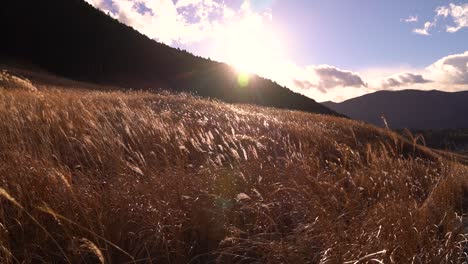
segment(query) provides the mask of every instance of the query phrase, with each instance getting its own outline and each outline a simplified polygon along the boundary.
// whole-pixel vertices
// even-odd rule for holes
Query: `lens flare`
[[[238,75],[238,79],[237,81],[239,86],[242,87],[247,87],[249,83],[250,79],[250,74],[249,74],[245,72],[240,72]]]

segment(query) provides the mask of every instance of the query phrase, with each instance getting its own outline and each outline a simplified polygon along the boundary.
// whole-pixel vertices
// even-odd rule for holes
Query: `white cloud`
[[[96,8],[97,8],[104,10],[108,10],[106,9],[108,8],[104,0],[84,0]]]
[[[388,89],[397,90],[409,89],[426,90],[431,90],[435,89],[445,91],[452,92],[464,90],[468,90],[468,50],[464,53],[449,55],[438,60],[426,67],[422,68],[412,68],[404,65],[392,68],[373,68],[366,70],[362,70],[358,73],[337,69],[342,72],[347,72],[354,76],[354,82],[341,82],[346,85],[338,85],[320,86],[319,83],[327,83],[326,79],[321,81],[320,76],[310,73],[314,66],[306,67],[302,69],[297,66],[289,66],[291,70],[296,67],[294,71],[290,71],[292,81],[286,85],[293,88],[296,91],[304,94],[319,101],[324,101],[331,100],[337,102],[345,100],[371,92]],[[366,86],[360,85],[357,76]]]
[[[446,6],[440,6],[438,7],[437,7],[435,11],[436,13],[436,17],[441,17],[439,16],[446,17],[449,15],[450,11],[448,7]]]
[[[88,3],[95,7],[98,7],[102,4],[103,0],[86,0]]]
[[[417,69],[406,68],[400,70],[396,69],[392,70],[396,73],[391,74],[387,71],[386,73],[378,75],[378,70],[372,74],[365,73],[361,76],[369,81],[370,87],[378,89],[412,89],[427,90],[436,89],[446,91],[453,91],[468,90],[468,51],[464,52],[464,53],[449,55],[438,60],[425,68]]]
[[[415,16],[409,16],[409,17],[405,19],[401,19],[400,21],[402,22],[411,23],[418,22],[418,17],[417,15]]]
[[[430,30],[442,21],[446,23],[448,22],[447,19],[452,20],[452,25],[446,24],[445,31],[450,33],[454,33],[458,31],[463,28],[468,28],[468,3],[459,5],[451,3],[449,5],[437,7],[435,11],[435,15],[434,20],[425,22],[423,27],[414,29],[413,32],[417,34],[424,35],[430,35]],[[409,21],[404,20],[408,23]]]
[[[426,68],[427,74],[432,78],[438,82],[445,84],[468,85],[468,51],[460,54],[450,55],[443,58],[437,61],[428,67]]]
[[[450,4],[448,8],[447,7],[440,10],[441,14],[445,17],[451,16],[454,22],[455,26],[447,26],[446,31],[452,33],[456,32],[459,30],[463,28],[468,27],[468,4],[460,5]]]
[[[151,38],[162,42],[169,45],[178,44],[188,44],[202,41],[214,36],[228,27],[233,20],[249,16],[254,16],[271,17],[271,13],[258,14],[250,9],[250,0],[245,0],[238,10],[234,10],[226,5],[222,0],[179,0],[175,3],[171,0],[109,0],[107,4],[102,0],[85,0],[90,4],[104,11],[120,21],[132,27]],[[140,8],[142,6],[146,12],[142,12]]]
[[[178,0],[176,3],[176,7],[178,8],[183,7],[187,7],[192,5],[195,6],[203,2],[202,0]]]
[[[436,25],[435,24],[434,22],[426,22],[423,28],[417,28],[412,31],[415,33],[421,35],[426,35],[426,36],[430,35],[429,30]]]

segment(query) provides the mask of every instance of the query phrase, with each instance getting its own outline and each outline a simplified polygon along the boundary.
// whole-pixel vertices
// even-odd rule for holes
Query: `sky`
[[[95,7],[153,39],[171,46],[183,49],[197,55],[230,64],[241,74],[256,74],[273,80],[278,83],[321,102],[329,100],[339,102],[368,93],[383,90],[395,90],[408,89],[456,91],[468,90],[468,0],[458,1],[428,0],[324,0],[320,1],[312,0],[85,0]]]

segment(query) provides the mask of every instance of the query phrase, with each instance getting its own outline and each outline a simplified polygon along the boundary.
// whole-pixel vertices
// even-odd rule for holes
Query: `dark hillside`
[[[0,11],[0,22],[2,26],[2,40],[0,44],[0,61],[27,61],[53,73],[72,79],[102,84],[141,89],[159,88],[196,93],[201,96],[217,98],[228,102],[247,103],[329,114],[336,113],[310,99],[268,80],[253,75],[248,87],[238,87],[236,75],[228,65],[197,57],[185,52],[154,41],[112,18],[81,0],[59,0],[25,1],[8,0],[3,2]]]
[[[361,120],[379,126],[383,126],[382,115],[386,119],[390,128],[395,129],[401,129],[405,128],[417,130],[438,130],[449,129],[468,128],[468,91],[454,92],[446,92],[435,90],[430,91],[410,90],[402,90],[400,91],[381,91],[365,95],[339,103],[325,102],[322,104],[333,110],[357,120]]]

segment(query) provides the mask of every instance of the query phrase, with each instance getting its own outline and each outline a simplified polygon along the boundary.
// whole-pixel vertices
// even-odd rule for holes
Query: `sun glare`
[[[272,30],[267,28],[261,18],[250,18],[242,20],[237,23],[232,25],[224,34],[223,43],[223,56],[227,62],[233,66],[237,72],[245,78],[252,74],[259,74],[265,76],[271,75],[275,65],[279,60],[282,55],[280,42]]]

